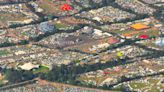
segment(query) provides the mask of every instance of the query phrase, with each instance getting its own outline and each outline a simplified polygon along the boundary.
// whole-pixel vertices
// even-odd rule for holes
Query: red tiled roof
[[[104,74],[109,74],[109,72],[104,72]]]
[[[72,10],[72,7],[68,4],[62,4],[64,5],[60,5],[62,6],[60,7],[62,11],[67,11]]]
[[[139,38],[142,39],[146,39],[150,36],[146,35],[140,35]]]
[[[119,40],[115,38],[111,37],[110,37],[108,41],[109,44],[114,44],[118,42],[119,42]]]

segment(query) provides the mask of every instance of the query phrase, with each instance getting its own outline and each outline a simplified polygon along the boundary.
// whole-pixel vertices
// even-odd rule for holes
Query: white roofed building
[[[23,70],[31,70],[35,68],[39,68],[39,65],[35,65],[30,62],[28,63],[23,64],[25,65],[17,66]]]

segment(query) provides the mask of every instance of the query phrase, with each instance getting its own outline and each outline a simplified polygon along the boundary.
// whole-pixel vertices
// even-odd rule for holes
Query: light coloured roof
[[[140,30],[149,28],[150,27],[141,23],[135,23],[137,24],[133,24],[129,27],[131,27],[137,30]]]
[[[19,67],[24,70],[30,70],[34,68],[39,68],[39,65],[35,65],[30,62],[28,63],[23,64],[25,65],[19,66]]]

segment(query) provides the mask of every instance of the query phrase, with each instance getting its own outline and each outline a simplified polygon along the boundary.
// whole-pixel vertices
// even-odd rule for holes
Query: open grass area
[[[149,83],[152,84],[153,84],[153,85],[149,91],[147,92],[160,92],[160,90],[156,88],[159,87],[162,89],[164,88],[164,85],[162,83],[161,85],[157,85],[157,83],[161,80],[157,79],[148,79]],[[163,88],[162,86],[163,85]]]
[[[9,54],[9,52],[5,50],[0,50],[0,56],[3,56]]]
[[[131,30],[127,30],[123,31],[119,30],[114,30],[110,32],[118,34],[123,35],[129,35],[127,34],[134,36],[135,37],[141,35],[155,36],[158,36],[159,34],[159,30],[155,29],[151,28],[153,29],[143,30],[139,31]]]
[[[138,89],[139,89],[144,92],[143,90],[149,90],[146,92],[159,92],[161,91],[157,88],[163,89],[164,87],[164,86],[161,82],[161,84],[158,84],[160,80],[160,79],[149,78],[147,81],[148,82],[143,83],[137,82],[133,82],[129,83],[130,87],[135,90]]]
[[[1,81],[0,79],[0,86],[4,84],[2,79]]]
[[[51,0],[39,0],[41,1],[38,0],[37,2],[40,8],[41,7],[43,10],[44,8],[44,13],[47,14],[56,14],[54,13],[59,12],[59,8],[58,10],[59,6],[58,4],[54,4]]]
[[[120,34],[131,33],[133,31],[131,30],[122,31],[120,30],[113,30],[110,32]]]
[[[151,89],[146,92],[160,92],[159,88],[158,90],[157,87],[151,87]]]
[[[130,88],[137,89],[141,89],[146,87],[148,85],[145,83],[137,83],[133,82],[128,84],[132,87]]]
[[[34,74],[39,73],[45,73],[49,71],[49,68],[45,66],[42,66],[42,65],[37,69],[33,70],[33,72]]]
[[[148,79],[149,83],[152,84],[156,84],[161,80],[157,79]]]
[[[67,28],[68,26],[64,24],[60,23],[54,23],[54,24],[57,29],[63,28]]]
[[[159,87],[163,89],[164,89],[164,84],[161,84]]]
[[[1,24],[0,28],[1,27],[7,26],[9,21],[22,21],[28,19],[27,17],[26,19],[26,16],[22,14],[18,14],[6,13],[0,13],[0,26]]]
[[[4,78],[4,76],[0,76],[0,86],[4,85],[5,76]]]
[[[72,6],[71,2],[67,2],[67,0],[58,0],[54,1],[50,0],[36,0],[36,2],[39,6],[41,8],[45,11],[43,12],[42,13],[46,15],[51,15],[60,16],[73,14],[78,11],[75,9],[74,9],[70,11],[65,11],[61,10],[61,7],[62,5],[67,3],[68,4]],[[77,5],[76,7],[78,7]]]
[[[0,15],[0,19],[1,21],[12,20],[20,20],[18,21],[25,19],[26,16],[22,14],[18,14],[6,13],[0,13],[1,17]]]

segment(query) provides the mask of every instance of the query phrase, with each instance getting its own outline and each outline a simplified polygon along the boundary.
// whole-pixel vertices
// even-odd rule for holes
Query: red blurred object
[[[104,72],[104,74],[109,74],[109,72]]]
[[[60,10],[67,11],[72,10],[72,7],[68,4],[63,4],[60,8],[62,9]]]
[[[108,39],[108,43],[110,44],[114,44],[119,42],[119,40],[115,38],[111,37]]]
[[[145,39],[150,38],[146,35],[140,35],[139,38],[141,39]]]

